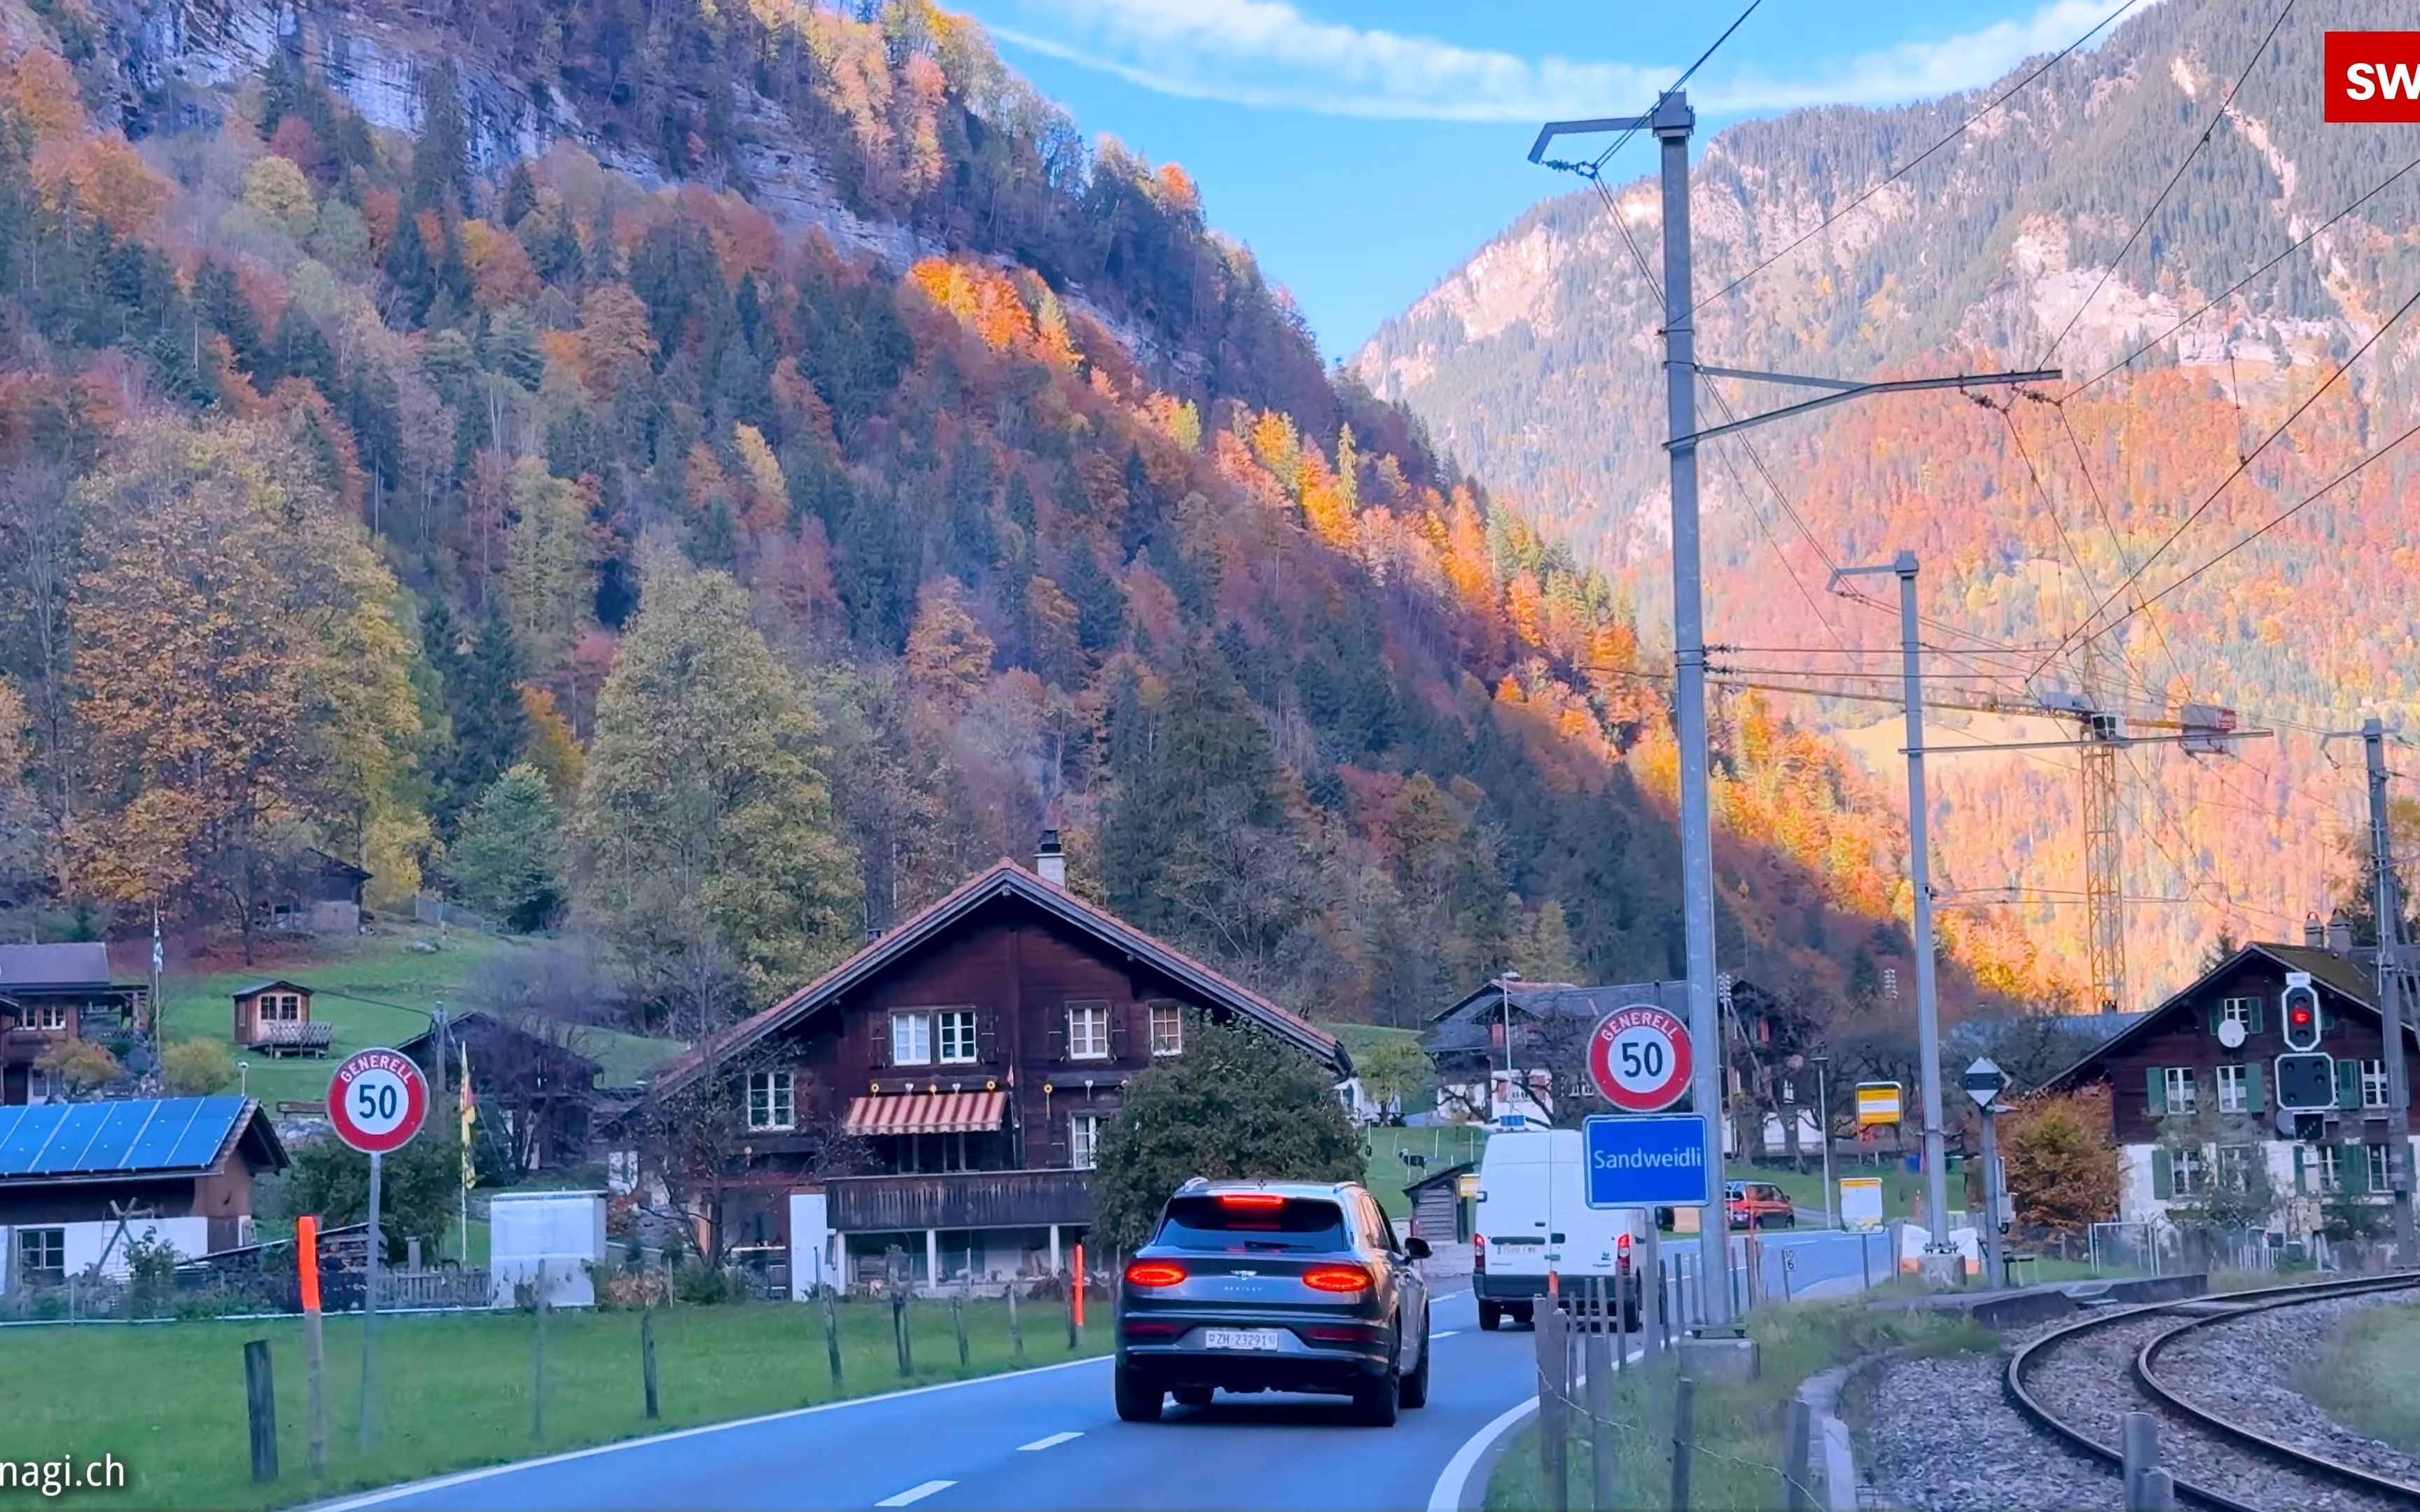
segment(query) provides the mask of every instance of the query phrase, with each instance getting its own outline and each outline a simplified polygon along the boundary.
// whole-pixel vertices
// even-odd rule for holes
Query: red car
[[[1728,1224],[1733,1228],[1795,1227],[1795,1209],[1781,1188],[1774,1183],[1734,1181],[1726,1184],[1726,1210]]]

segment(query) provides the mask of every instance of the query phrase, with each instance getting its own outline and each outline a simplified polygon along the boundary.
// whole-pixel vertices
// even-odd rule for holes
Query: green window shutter
[[[2259,1034],[2263,1031],[2265,1000],[2257,995],[2250,998],[2250,1018],[2246,1028],[2249,1034]]]
[[[2264,1081],[2264,1069],[2257,1061],[2246,1064],[2247,1092],[2246,1110],[2254,1115],[2267,1112]]]
[[[2361,1067],[2357,1060],[2348,1057],[2335,1059],[2335,1066],[2336,1084],[2337,1104],[2340,1109],[2358,1110],[2361,1105]]]
[[[2165,1114],[2164,1068],[2151,1067],[2147,1069],[2148,1097],[2148,1111],[2154,1117]]]
[[[2174,1196],[2170,1154],[2163,1149],[2154,1148],[2151,1151],[2152,1194],[2155,1199],[2165,1200]]]
[[[2311,1181],[2306,1158],[2307,1151],[2304,1146],[2297,1144],[2292,1147],[2294,1190],[2299,1195],[2307,1195],[2311,1190]]]
[[[2214,1000],[2207,1007],[2206,1017],[2206,1027],[2211,1034],[2215,1035],[2222,1021],[2224,1010],[2223,1000]]]

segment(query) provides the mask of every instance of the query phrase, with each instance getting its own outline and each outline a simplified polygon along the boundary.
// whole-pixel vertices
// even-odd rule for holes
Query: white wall
[[[500,1193],[489,1201],[491,1299],[499,1305],[513,1305],[519,1285],[535,1283],[543,1261],[551,1306],[593,1306],[594,1287],[589,1266],[603,1259],[606,1251],[604,1194],[592,1192],[553,1192],[526,1194]]]
[[[2280,1210],[2272,1226],[2292,1236],[2305,1235],[2319,1226],[2320,1195],[2297,1193],[2293,1141],[2270,1140],[2259,1142],[2273,1190],[2280,1199]],[[2154,1196],[2151,1155],[2156,1147],[2149,1142],[2121,1146],[2120,1221],[2131,1223],[2165,1223],[2172,1203]]]
[[[119,1226],[116,1219],[23,1226],[28,1228],[64,1228],[65,1268],[70,1275],[80,1274],[102,1259],[104,1250],[110,1251],[102,1273],[117,1278],[128,1274],[127,1243],[121,1240],[113,1244]],[[197,1216],[139,1220],[128,1227],[128,1236],[169,1244],[179,1256],[194,1257],[208,1253],[208,1218]],[[15,1230],[0,1227],[0,1289],[9,1284],[8,1267],[14,1262]]]
[[[794,1193],[789,1196],[790,1282],[792,1300],[804,1300],[819,1279],[827,1284],[836,1281],[840,1273],[833,1252],[828,1220],[828,1198],[823,1193]]]

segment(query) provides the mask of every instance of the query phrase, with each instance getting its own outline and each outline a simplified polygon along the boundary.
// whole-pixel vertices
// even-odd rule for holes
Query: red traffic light
[[[2310,1052],[2318,1049],[2323,1027],[2319,1015],[2319,1004],[2315,990],[2304,981],[2290,982],[2283,995],[2282,1006],[2282,1024],[2283,1037],[2288,1049],[2297,1052]]]
[[[2313,1020],[2313,1015],[2307,1009],[2298,1005],[2291,1012],[2291,1022],[2297,1028],[2308,1026]]]

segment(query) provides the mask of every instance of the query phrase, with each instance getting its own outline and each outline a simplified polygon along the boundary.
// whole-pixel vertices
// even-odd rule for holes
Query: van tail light
[[[1474,1233],[1472,1237],[1473,1252],[1473,1274],[1484,1274],[1486,1270],[1486,1242],[1483,1235]]]
[[[1626,1234],[1617,1235],[1616,1247],[1617,1269],[1619,1273],[1627,1274],[1632,1269],[1633,1258],[1631,1235]]]
[[[1149,1288],[1177,1286],[1187,1278],[1187,1272],[1182,1265],[1163,1260],[1138,1260],[1129,1264],[1125,1271],[1125,1279],[1129,1286]]]
[[[1301,1279],[1305,1285],[1315,1290],[1338,1294],[1349,1294],[1368,1289],[1372,1282],[1367,1269],[1356,1265],[1326,1265],[1313,1267],[1305,1273]]]

